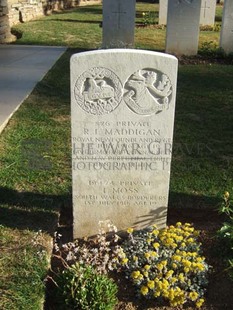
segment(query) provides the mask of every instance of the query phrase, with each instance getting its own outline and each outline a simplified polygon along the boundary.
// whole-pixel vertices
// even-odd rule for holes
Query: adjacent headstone
[[[103,3],[103,39],[102,48],[134,48],[134,39],[135,17],[135,10],[136,0],[104,0]]]
[[[199,31],[199,24],[200,14],[201,0],[168,0],[168,17],[167,21],[166,44],[166,52],[178,55],[193,55],[197,54],[198,47]]]
[[[111,221],[120,229],[125,229],[129,227],[141,228],[155,223],[160,227],[165,227],[166,221],[170,173],[171,154],[176,92],[177,66],[177,59],[173,56],[155,52],[126,49],[109,49],[75,54],[71,60],[71,108],[72,130],[73,202],[74,238],[93,235],[97,234],[99,221]]]
[[[160,0],[159,5],[159,24],[162,25],[166,25],[167,23],[167,12],[168,0]]]
[[[221,32],[220,39],[220,46],[227,54],[232,53],[233,53],[233,1],[231,0],[225,0],[224,3],[223,15]]]
[[[215,22],[216,4],[216,0],[202,0],[201,8],[200,21],[200,25],[209,25],[213,26]]]

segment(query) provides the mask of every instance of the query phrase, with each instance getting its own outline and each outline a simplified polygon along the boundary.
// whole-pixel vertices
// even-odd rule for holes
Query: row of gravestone
[[[166,52],[178,55],[195,55],[198,49],[199,31],[199,24],[214,24],[216,4],[216,0],[160,0],[160,23],[167,23],[166,38]],[[103,48],[132,48],[134,44],[135,12],[135,0],[117,0],[103,0]],[[233,52],[233,0],[224,0],[224,6],[220,42],[220,46],[227,54]]]
[[[166,226],[174,121],[178,62],[175,57],[167,54],[140,50],[115,48],[74,54],[71,59],[71,116],[72,138],[72,168],[73,218],[74,222],[73,233],[74,238],[94,235],[98,233],[100,222],[102,227],[112,222],[121,230],[130,227],[140,229],[155,223],[160,228]],[[105,0],[103,4],[104,26],[104,39],[105,47],[112,47],[106,43],[114,39],[118,47],[132,47],[129,41],[133,38],[134,24],[135,0]],[[201,0],[170,0],[168,8],[168,39],[175,42],[179,48],[192,48],[194,39],[194,29],[198,28]],[[225,10],[233,11],[231,1],[225,0]]]
[[[200,25],[209,25],[213,26],[215,22],[216,4],[216,0],[201,0],[200,18],[199,21]],[[167,23],[168,2],[168,0],[160,0],[159,7],[159,24],[164,25],[168,24]],[[190,4],[194,1],[191,0],[185,0],[182,2],[189,4]],[[183,1],[176,1],[180,3]]]

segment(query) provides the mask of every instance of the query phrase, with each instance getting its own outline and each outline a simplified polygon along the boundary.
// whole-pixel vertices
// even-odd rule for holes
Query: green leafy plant
[[[62,309],[65,307],[69,309],[91,310],[112,310],[117,302],[116,293],[117,295],[117,285],[109,278],[105,275],[98,274],[91,266],[84,265],[78,263],[66,268],[58,277],[56,281],[57,287],[57,296]]]
[[[213,56],[215,55],[217,50],[217,46],[215,42],[213,41],[207,41],[209,42],[205,41],[207,42],[203,42],[200,48],[199,52],[201,55],[208,56]]]
[[[226,191],[223,196],[223,201],[219,208],[220,213],[225,215],[226,216],[226,220],[218,231],[217,234],[219,241],[220,246],[221,244],[221,254],[227,262],[229,266],[229,273],[232,279],[233,279],[233,200],[230,196],[229,192]]]
[[[147,12],[143,12],[142,15],[143,19],[142,21],[145,26],[149,25],[153,25],[156,24],[156,13],[154,12],[150,12],[151,11]]]
[[[127,278],[131,280],[136,287],[139,296],[143,296],[149,299],[156,299],[162,302],[169,301],[171,306],[175,306],[182,305],[187,302],[194,302],[196,307],[201,307],[204,301],[204,294],[207,283],[207,273],[209,269],[209,265],[205,262],[205,258],[201,256],[200,243],[197,241],[198,233],[189,223],[182,225],[179,221],[175,226],[171,226],[161,230],[158,230],[155,225],[147,229],[139,231],[135,231],[131,228],[128,229],[128,238],[122,245],[122,250],[120,254],[121,271],[125,272]]]

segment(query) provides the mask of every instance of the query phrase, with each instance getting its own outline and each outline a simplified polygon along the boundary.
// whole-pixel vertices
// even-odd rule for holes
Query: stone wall
[[[6,0],[0,0],[0,43],[9,43],[15,40],[15,37],[11,34],[10,29],[9,17],[8,12],[8,1]]]
[[[2,0],[8,2],[10,27],[11,26],[20,22],[26,22],[42,15],[51,13],[51,12],[74,7],[81,6],[97,4],[101,4],[103,0]]]
[[[9,18],[10,26],[12,26],[20,22],[26,22],[40,16],[44,16],[43,4],[42,0],[8,0]]]
[[[50,13],[54,11],[80,6],[97,4],[101,4],[103,0],[0,0],[0,43],[6,43],[10,42],[16,38],[10,34],[10,27],[18,23],[22,22],[26,22],[33,19]]]

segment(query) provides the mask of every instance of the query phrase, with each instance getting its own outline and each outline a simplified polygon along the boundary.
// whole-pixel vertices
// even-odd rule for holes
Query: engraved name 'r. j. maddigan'
[[[110,113],[115,110],[120,103],[122,99],[122,86],[120,81],[116,74],[110,70],[106,68],[100,67],[94,67],[85,72],[80,75],[75,84],[74,92],[75,98],[77,102],[82,109],[88,113],[95,115],[101,115]]]
[[[82,73],[78,78],[75,84],[74,91],[75,98],[79,106],[87,113],[95,115],[102,115],[111,113],[116,109],[123,99],[128,108],[133,112],[140,115],[150,115],[159,113],[168,108],[171,101],[172,93],[172,86],[169,77],[164,73],[158,70],[147,68],[139,70],[129,76],[123,87],[119,78],[116,74],[109,69],[101,67],[94,67]]]

